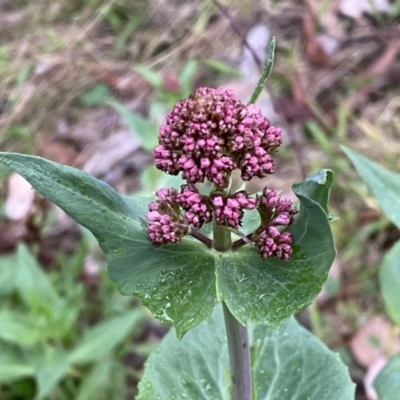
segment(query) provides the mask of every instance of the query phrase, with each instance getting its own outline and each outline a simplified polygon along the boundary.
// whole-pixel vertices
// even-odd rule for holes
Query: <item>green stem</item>
[[[213,245],[214,249],[218,251],[223,252],[230,250],[232,244],[231,235],[230,231],[226,228],[216,223],[216,222],[214,218],[213,225]]]
[[[231,393],[231,400],[251,400],[252,396],[251,370],[249,342],[247,328],[241,325],[231,313],[225,303],[223,303],[224,318],[228,343],[232,384]]]
[[[251,400],[252,396],[251,371],[250,356],[250,351],[247,328],[241,325],[237,319],[233,316],[225,304],[223,303],[224,316],[227,338],[230,363],[231,377],[232,384],[231,391],[231,400]],[[221,252],[225,252],[230,250],[232,246],[231,233],[226,227],[216,224],[214,219],[213,230],[213,243],[214,249]]]

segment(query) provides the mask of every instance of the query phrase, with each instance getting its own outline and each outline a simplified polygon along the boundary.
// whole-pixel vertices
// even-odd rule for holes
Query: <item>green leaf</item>
[[[398,400],[400,391],[400,353],[398,353],[390,358],[388,362],[385,366],[380,372],[374,381],[373,385],[376,390],[380,400]]]
[[[71,352],[68,358],[70,363],[75,364],[83,364],[97,360],[113,350],[136,328],[143,318],[142,312],[138,310],[134,310],[100,323],[94,327],[86,331],[81,341],[77,344],[75,349]]]
[[[0,152],[0,161],[24,176],[38,192],[56,204],[94,234],[107,258],[109,275],[123,294],[136,296],[163,322],[175,325],[179,338],[211,314],[216,298],[225,299],[232,313],[244,324],[247,320],[276,326],[283,320],[310,303],[320,290],[335,255],[332,237],[326,213],[319,203],[307,196],[307,190],[300,185],[295,186],[301,205],[299,215],[291,229],[295,242],[292,262],[287,263],[276,260],[260,260],[254,248],[246,246],[236,251],[222,254],[207,248],[200,242],[189,237],[183,239],[180,245],[169,245],[159,248],[154,248],[148,238],[144,219],[145,207],[143,199],[134,197],[128,202],[106,184],[81,171],[36,157]],[[319,183],[324,190],[329,191],[329,179],[325,185]]]
[[[216,296],[215,291],[214,252],[208,251],[200,242],[184,238],[181,246],[171,245],[160,248],[154,248],[147,236],[144,219],[145,206],[143,198],[132,197],[128,202],[109,186],[84,172],[37,157],[10,153],[0,153],[0,161],[24,176],[38,192],[61,208],[79,223],[91,231],[97,239],[103,251],[106,255],[110,277],[117,285],[122,294],[136,296],[163,322],[175,325],[180,337],[189,329],[196,325],[211,314]]]
[[[41,337],[41,332],[35,325],[29,316],[21,314],[15,311],[11,312],[7,310],[0,311],[0,339],[20,346],[31,346],[37,343]]]
[[[258,355],[253,365],[253,377],[257,400],[330,400],[334,399],[347,400],[354,400],[354,386],[349,377],[347,369],[342,363],[338,355],[330,351],[317,339],[294,320],[290,319],[282,324],[278,330],[251,324],[249,330],[251,345],[258,347]],[[151,354],[145,366],[145,371],[139,386],[138,400],[156,399],[163,400],[175,399],[218,400],[228,400],[230,385],[228,351],[221,307],[217,306],[211,319],[203,322],[187,334],[179,343],[172,332],[168,333],[157,350]]]
[[[328,215],[328,204],[330,192],[330,188],[332,184],[333,180],[333,172],[330,170],[320,170],[315,174],[305,179],[303,182],[293,185],[293,189],[297,195],[298,194],[308,197],[318,203],[325,211]]]
[[[313,335],[297,323],[295,319],[291,318],[281,324],[277,330],[260,326],[252,326],[251,343],[258,343],[258,352],[253,374],[254,384],[258,400],[330,400],[334,399],[347,400],[353,400],[355,387],[350,378],[347,368],[342,362],[338,354],[331,351]]]
[[[32,363],[35,369],[35,379],[37,383],[37,391],[35,399],[40,400],[46,398],[50,395],[54,388],[56,387],[57,383],[61,381],[67,372],[69,367],[68,355],[61,349],[50,347],[46,347],[44,352],[41,352],[33,358]]]
[[[29,307],[33,309],[39,309],[46,310],[50,315],[54,315],[62,306],[62,301],[54,289],[47,276],[38,264],[35,258],[30,253],[26,246],[23,244],[19,244],[17,252],[17,258],[18,264],[17,268],[16,287],[21,296]]]
[[[143,231],[141,235],[137,234],[135,239],[117,239],[109,241],[110,246],[118,250],[111,252],[106,250],[110,277],[118,286],[122,294],[138,296],[144,305],[148,307],[161,322],[174,325],[179,338],[183,336],[185,332],[195,326],[210,315],[213,309],[215,301],[215,287],[214,254],[198,242],[185,238],[180,245],[169,245],[155,249],[147,238],[147,233]]]
[[[33,376],[34,372],[34,368],[26,363],[23,358],[20,352],[12,348],[8,345],[4,345],[0,342],[0,383],[10,383],[17,380],[24,378]]]
[[[186,334],[182,341],[177,341],[175,334],[172,330],[166,335],[158,348],[150,354],[145,366],[145,372],[139,384],[139,394],[136,400],[147,400],[151,399],[166,400],[174,399],[179,400],[183,399],[210,400],[228,400],[229,366],[228,351],[221,307],[217,306],[211,319],[203,322]]]
[[[96,237],[100,243],[104,242],[106,237],[115,235],[124,237],[140,229],[139,224],[140,220],[133,209],[125,202],[121,196],[108,185],[84,172],[68,166],[58,164],[38,157],[12,153],[0,153],[0,161],[11,168],[25,178],[33,187],[38,192],[61,208],[79,223],[91,231]]]
[[[342,147],[343,150],[350,159],[361,177],[377,201],[380,207],[388,219],[400,229],[400,174],[396,174],[369,160],[363,156],[343,146]]]
[[[396,325],[400,327],[400,262],[399,264],[400,256],[400,241],[398,241],[389,251],[385,256],[379,272],[380,284],[382,296],[384,301],[386,310],[389,315],[396,324]]]
[[[15,287],[17,261],[15,256],[2,256],[0,259],[0,299],[8,296],[14,291]]]
[[[290,230],[293,236],[293,252],[290,262],[273,259],[261,260],[254,248],[247,246],[240,248],[236,251],[224,253],[220,260],[220,264],[217,270],[217,291],[219,301],[224,300],[232,313],[244,326],[250,321],[263,325],[278,327],[281,322],[309,304],[321,290],[335,256],[333,239],[327,215],[325,209],[331,182],[331,171],[322,171],[301,183],[292,186],[300,202],[300,212]],[[326,172],[326,179],[321,178]]]
[[[104,103],[108,97],[109,94],[109,90],[107,86],[103,84],[96,84],[94,87],[87,91],[82,94],[81,99],[84,104],[88,106],[96,106]]]
[[[162,78],[160,74],[149,67],[139,65],[134,68],[134,70],[142,75],[150,84],[154,89],[158,89],[161,87],[162,83]]]
[[[79,394],[75,400],[93,400],[93,393],[96,393],[96,400],[105,400],[110,398],[108,393],[111,387],[115,388],[116,381],[112,379],[117,366],[115,360],[107,358],[102,358],[99,362],[95,364],[90,372],[85,378],[80,386]]]
[[[194,76],[197,68],[197,63],[195,60],[191,60],[186,63],[186,64],[182,69],[179,74],[179,80],[181,87],[181,94],[183,98],[186,98],[191,94]]]
[[[157,133],[157,127],[151,122],[142,117],[138,114],[131,111],[123,105],[115,100],[110,99],[106,102],[117,111],[120,115],[123,121],[129,130],[139,139],[141,144],[144,149],[151,151],[156,146],[158,142]]]

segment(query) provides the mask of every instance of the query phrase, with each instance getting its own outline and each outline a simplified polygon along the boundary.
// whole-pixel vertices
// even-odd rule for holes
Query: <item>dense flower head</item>
[[[281,129],[271,126],[269,120],[262,116],[260,109],[253,104],[246,105],[236,98],[231,90],[222,89],[200,88],[187,99],[178,102],[166,117],[166,123],[160,128],[158,145],[153,152],[157,168],[171,175],[177,175],[181,173],[186,182],[180,189],[161,189],[156,192],[157,200],[150,202],[147,215],[149,238],[155,246],[180,242],[183,236],[190,235],[213,248],[213,241],[199,231],[204,225],[212,222],[235,230],[240,239],[231,245],[233,249],[248,243],[256,246],[260,257],[264,259],[272,257],[287,261],[292,256],[292,234],[281,230],[292,223],[297,210],[289,200],[281,199],[277,191],[265,188],[260,196],[252,197],[244,190],[230,192],[231,174],[233,170],[240,170],[242,181],[248,181],[255,177],[263,178],[274,172],[274,165],[271,154],[277,150],[281,144]],[[251,234],[243,235],[240,231],[245,211],[256,209],[260,216],[260,226]],[[213,185],[208,195],[201,194],[195,185],[209,180]]]
[[[247,181],[255,177],[262,178],[274,172],[274,164],[270,153],[276,151],[281,143],[281,129],[271,126],[267,118],[263,117],[259,108],[252,104],[246,105],[236,98],[232,90],[225,89],[200,88],[187,99],[178,102],[166,118],[166,124],[161,126],[159,134],[159,144],[153,151],[156,167],[163,171],[172,175],[176,175],[182,172],[182,177],[190,184],[202,182],[207,179],[222,189],[228,185],[230,174],[234,169],[239,169],[242,175],[242,179]]]
[[[280,233],[278,229],[274,226],[270,226],[259,235],[257,243],[258,247],[258,253],[261,258],[265,259],[269,257],[273,257],[287,261],[289,260],[292,253],[292,235],[288,232]]]
[[[148,231],[149,237],[155,246],[160,246],[169,243],[180,243],[182,237],[189,232],[189,225],[180,214],[179,204],[176,202],[178,193],[175,189],[159,189],[156,193],[158,200],[149,203],[149,211],[146,215],[146,218],[150,223],[148,227]]]
[[[212,194],[212,203],[214,207],[215,217],[217,224],[228,226],[235,229],[241,226],[242,219],[244,214],[244,210],[251,210],[255,208],[256,204],[256,200],[252,198],[244,191],[241,191],[229,196],[225,196],[219,193]]]
[[[294,216],[298,211],[296,207],[294,207],[291,201],[286,199],[281,199],[279,195],[276,190],[265,187],[261,195],[257,197],[257,207],[260,213],[263,225],[279,225],[286,226],[292,223]]]
[[[184,215],[187,221],[196,229],[200,229],[204,223],[208,223],[212,221],[212,205],[208,198],[208,197],[200,195],[198,191],[194,186],[190,185],[182,185],[181,189],[181,193],[177,195],[177,202],[185,211]]]
[[[277,191],[266,187],[263,191],[261,195],[257,197],[257,208],[260,214],[261,220],[261,227],[255,236],[254,239],[258,247],[258,252],[261,258],[275,257],[284,260],[289,260],[292,253],[292,235],[288,232],[280,232],[277,226],[289,226],[293,221],[294,215],[299,211],[293,205],[290,200],[285,199],[281,199]]]

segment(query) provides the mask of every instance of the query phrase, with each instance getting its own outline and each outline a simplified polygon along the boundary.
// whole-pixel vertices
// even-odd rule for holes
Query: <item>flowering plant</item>
[[[153,199],[120,195],[107,185],[81,171],[36,157],[0,152],[0,161],[24,176],[37,191],[55,203],[94,234],[107,258],[109,275],[123,294],[137,296],[160,321],[174,326],[157,351],[150,356],[139,389],[138,400],[201,399],[220,400],[281,399],[344,400],[352,398],[354,390],[344,367],[337,356],[289,317],[311,303],[322,287],[335,255],[327,208],[332,171],[323,170],[292,187],[300,203],[296,206],[282,198],[274,188],[267,187],[253,197],[232,180],[234,170],[238,170],[241,181],[248,181],[254,177],[264,178],[274,172],[273,154],[281,145],[281,130],[271,125],[254,104],[272,66],[273,46],[272,42],[263,74],[249,104],[245,105],[230,90],[201,88],[188,98],[177,103],[160,129],[159,142],[153,153],[157,167],[169,174],[181,174],[187,183],[179,188],[161,188]]]

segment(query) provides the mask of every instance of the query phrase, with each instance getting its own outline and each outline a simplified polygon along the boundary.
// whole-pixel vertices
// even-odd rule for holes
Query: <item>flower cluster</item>
[[[289,200],[282,200],[276,190],[272,190],[264,188],[262,195],[257,198],[257,206],[261,219],[261,225],[258,231],[252,236],[258,248],[258,253],[261,258],[274,257],[284,260],[289,260],[292,253],[292,233],[286,232],[281,233],[276,226],[289,226],[293,221],[294,216],[298,211]]]
[[[207,179],[219,187],[223,188],[228,186],[230,173],[235,169],[239,169],[243,180],[247,181],[255,177],[262,178],[274,172],[274,164],[270,153],[276,151],[281,143],[281,129],[271,126],[267,118],[262,117],[261,110],[252,104],[247,106],[237,99],[232,90],[205,88],[200,88],[187,99],[177,103],[172,111],[166,116],[166,124],[160,127],[159,144],[153,151],[156,167],[169,174],[176,175],[182,172],[182,177],[190,184],[200,183]]]
[[[156,192],[158,200],[149,203],[149,211],[146,215],[146,218],[150,223],[148,230],[149,237],[154,245],[158,246],[166,244],[169,242],[174,243],[179,243],[182,236],[186,235],[189,231],[189,225],[185,219],[181,215],[179,204],[177,202],[177,198],[178,192],[174,189],[161,189]]]
[[[274,257],[284,260],[289,260],[292,252],[292,237],[290,233],[280,231],[277,227],[290,225],[297,210],[288,200],[282,200],[275,190],[265,189],[261,195],[254,198],[243,190],[231,194],[229,188],[232,170],[240,170],[242,180],[247,181],[255,177],[262,178],[274,172],[274,164],[270,154],[278,149],[281,143],[281,129],[271,126],[268,120],[262,116],[260,109],[253,105],[245,105],[235,97],[232,90],[200,88],[187,99],[178,102],[166,118],[166,124],[160,128],[159,143],[153,152],[157,168],[173,176],[181,173],[187,184],[181,186],[180,191],[173,189],[161,189],[156,192],[158,199],[150,203],[146,218],[149,222],[148,231],[149,237],[155,246],[180,242],[183,236],[190,234],[201,241],[202,235],[198,230],[205,224],[212,222],[236,230],[241,227],[245,211],[257,209],[261,219],[260,227],[253,233],[237,242],[252,241],[258,248],[258,253],[261,258]],[[195,185],[207,179],[214,185],[209,195],[200,194]],[[211,241],[203,236],[204,243]]]
[[[244,214],[244,210],[251,210],[255,208],[256,204],[256,200],[252,198],[244,191],[239,191],[232,195],[226,196],[220,193],[217,193],[212,196],[212,203],[214,207],[214,212],[216,221],[218,224],[228,226],[235,229],[241,226],[241,222]]]

